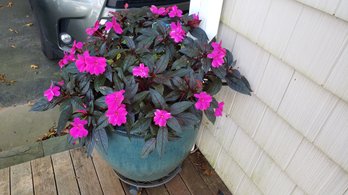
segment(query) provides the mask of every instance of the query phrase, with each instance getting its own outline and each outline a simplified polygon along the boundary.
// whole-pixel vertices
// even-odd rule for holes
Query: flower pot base
[[[133,193],[131,192],[135,190],[138,191],[142,188],[151,188],[160,186],[167,183],[171,180],[182,170],[180,165],[167,175],[157,180],[144,182],[132,180],[120,174],[116,171],[115,172],[119,178],[119,179],[125,183],[130,185],[130,186],[129,190],[132,195]]]

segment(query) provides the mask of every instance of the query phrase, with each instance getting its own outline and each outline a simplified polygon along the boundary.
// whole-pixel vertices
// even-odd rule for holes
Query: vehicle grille
[[[128,3],[129,8],[139,8],[139,7],[155,5],[158,6],[165,5],[176,4],[184,2],[189,2],[189,0],[108,0],[106,6],[111,8],[122,9],[123,9],[125,4]]]

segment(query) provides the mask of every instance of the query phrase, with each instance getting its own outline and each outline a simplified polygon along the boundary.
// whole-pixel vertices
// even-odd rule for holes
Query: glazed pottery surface
[[[198,132],[198,127],[191,127],[193,128],[183,129],[181,134],[177,134],[181,137],[167,142],[164,153],[161,157],[156,150],[156,149],[145,158],[140,157],[145,142],[143,137],[135,136],[128,137],[125,133],[118,131],[108,133],[109,144],[107,152],[97,146],[97,149],[101,155],[113,169],[123,176],[134,181],[146,182],[158,180],[166,176],[177,167],[180,166],[183,161],[188,155],[196,140]]]

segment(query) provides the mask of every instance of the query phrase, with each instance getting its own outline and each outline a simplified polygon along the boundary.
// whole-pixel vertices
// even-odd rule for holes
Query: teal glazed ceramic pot
[[[121,131],[109,132],[108,134],[109,144],[107,152],[102,149],[97,147],[97,149],[100,154],[106,161],[116,172],[124,177],[135,181],[144,182],[151,182],[162,178],[166,176],[180,165],[188,155],[197,138],[199,126],[188,129],[183,129],[179,139],[168,141],[163,155],[159,156],[158,152],[155,150],[149,154],[146,158],[141,158],[141,152],[145,142],[143,137],[133,135],[129,138],[126,133]]]

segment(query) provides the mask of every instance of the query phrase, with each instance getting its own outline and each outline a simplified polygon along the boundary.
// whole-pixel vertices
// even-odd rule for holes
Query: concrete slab
[[[24,104],[43,95],[43,91],[50,85],[50,80],[55,78],[54,74],[59,70],[56,61],[51,61],[46,58],[41,51],[41,46],[38,27],[35,23],[33,15],[28,1],[16,0],[6,1],[0,0],[0,4],[4,6],[0,8],[0,74],[6,74],[7,79],[17,81],[11,85],[7,85],[0,82],[0,107],[7,107],[16,104]],[[33,69],[29,66],[32,64],[38,65],[39,69]],[[5,7],[9,2],[13,2],[12,7]]]
[[[0,81],[0,151],[4,151],[17,146],[32,144],[52,127],[58,119],[58,109],[42,113],[29,113],[30,106],[27,103],[42,96],[44,90],[48,88],[51,80],[55,79],[55,74],[59,69],[56,61],[51,61],[46,58],[41,51],[41,46],[38,27],[35,22],[28,0],[0,0],[0,74],[5,75],[8,80],[14,80],[17,82],[8,85]],[[38,65],[38,69],[31,69],[32,64]],[[12,1],[12,7],[7,7],[8,3]]]

